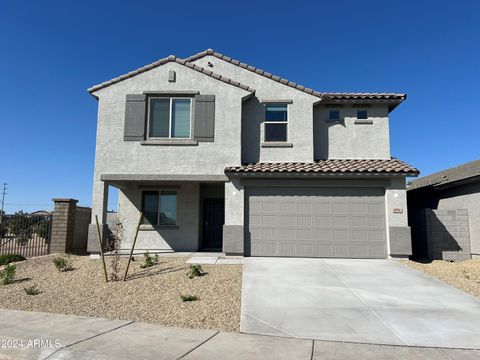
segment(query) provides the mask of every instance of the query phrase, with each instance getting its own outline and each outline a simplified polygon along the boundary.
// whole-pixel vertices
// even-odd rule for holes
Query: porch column
[[[406,258],[412,254],[411,231],[408,222],[406,188],[406,181],[404,177],[391,178],[391,185],[387,187],[385,196],[386,200],[387,221],[388,225],[387,235],[389,243],[389,254],[391,257]]]
[[[107,218],[108,194],[109,188],[109,183],[99,180],[95,180],[93,188],[92,213],[91,222],[89,226],[88,233],[88,240],[87,251],[90,253],[95,253],[99,252],[99,248],[98,233],[96,225],[96,216],[98,216],[98,219],[102,236],[102,239],[105,239],[107,232],[107,226],[106,222]]]
[[[223,252],[229,255],[244,255],[244,189],[238,179],[231,179],[231,181],[225,183],[225,223],[223,227]]]

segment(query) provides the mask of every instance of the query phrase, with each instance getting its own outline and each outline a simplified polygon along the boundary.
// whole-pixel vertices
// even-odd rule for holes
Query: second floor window
[[[366,110],[358,110],[357,113],[357,119],[368,119],[368,114]]]
[[[339,120],[340,118],[340,114],[339,110],[330,110],[329,113],[329,120]]]
[[[270,105],[266,105],[265,109],[264,136],[264,142],[287,142],[287,129],[288,119],[287,104],[272,104]]]
[[[149,137],[168,138],[190,138],[191,110],[191,98],[149,98]]]

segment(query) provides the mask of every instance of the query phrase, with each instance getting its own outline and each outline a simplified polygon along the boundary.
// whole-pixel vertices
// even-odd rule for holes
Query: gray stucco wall
[[[239,179],[234,178],[229,182],[225,184],[225,222],[223,232],[223,251],[228,254],[239,254],[243,255],[244,247],[244,216],[245,212],[244,208],[245,204],[244,192],[244,188]]]
[[[406,182],[404,177],[395,177],[390,179],[390,185],[386,187],[385,196],[387,217],[386,215],[388,232],[387,232],[389,247],[389,255],[397,257],[406,257],[412,254],[411,233],[408,223],[408,215],[406,189]]]
[[[313,104],[319,101],[319,98],[297,90],[212,56],[206,56],[193,62],[194,63],[254,88],[256,92],[255,97],[245,102],[243,110],[243,139],[242,158],[243,162],[292,161],[313,162]],[[264,106],[261,102],[265,100],[291,100],[292,104],[288,104],[288,143],[292,143],[292,147],[261,147],[260,145],[263,140],[264,129],[262,124],[264,120]],[[209,61],[214,67],[208,66]]]
[[[373,105],[369,107],[362,108],[349,105],[344,105],[341,107],[326,107],[323,105],[317,105],[314,109],[314,148],[315,160],[332,158],[337,159],[347,158],[354,159],[390,159],[389,125],[388,110],[387,105]],[[372,120],[372,124],[355,124],[357,110],[367,110],[368,114],[368,120]],[[328,122],[329,110],[339,110],[341,119],[337,122]]]
[[[96,94],[99,98],[92,209],[92,224],[97,214],[101,222],[105,222],[104,216],[106,208],[105,185],[100,179],[101,174],[185,174],[222,175],[226,165],[238,165],[241,161],[241,116],[242,98],[251,93],[234,86],[229,85],[176,63],[169,63],[100,90]],[[202,94],[215,95],[215,142],[201,142],[194,146],[143,145],[138,141],[123,141],[126,94],[138,94],[145,91],[197,91]],[[96,239],[91,238],[96,231],[90,230],[89,250],[96,248]],[[170,70],[176,71],[176,82],[168,82],[168,75]]]
[[[135,247],[136,251],[148,251],[166,250],[187,251],[198,250],[199,246],[199,198],[200,192],[198,183],[182,183],[177,191],[177,227],[153,227],[149,225],[142,225],[140,229]],[[124,234],[125,240],[122,246],[123,250],[131,248],[137,225],[141,207],[141,190],[134,186],[130,188],[119,191],[119,196],[118,217],[124,228]]]
[[[476,258],[480,258],[480,182],[467,184],[456,187],[452,189],[446,189],[438,192],[438,203],[437,208],[441,210],[458,209],[467,209],[469,217],[469,227],[471,247],[472,257]]]

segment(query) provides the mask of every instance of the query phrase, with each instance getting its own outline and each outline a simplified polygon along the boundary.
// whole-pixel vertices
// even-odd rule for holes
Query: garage
[[[248,213],[246,217],[245,254],[251,256],[317,257],[366,258],[383,258],[387,257],[385,221],[385,188],[289,187],[246,187],[246,209]]]

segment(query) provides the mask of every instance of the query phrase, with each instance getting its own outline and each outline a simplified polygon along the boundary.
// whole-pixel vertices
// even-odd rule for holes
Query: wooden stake
[[[140,226],[142,221],[143,214],[141,211],[140,214],[138,224],[136,230],[135,236],[133,242],[126,269],[123,281],[126,281],[127,276],[130,264],[134,250],[138,234]]]
[[[103,243],[102,239],[99,224],[98,217],[99,216],[95,215],[96,220],[96,224],[98,233],[98,238],[100,249],[100,253],[103,265],[103,266],[105,277],[106,282],[108,283],[108,276],[105,261],[103,251]]]

